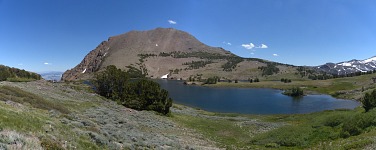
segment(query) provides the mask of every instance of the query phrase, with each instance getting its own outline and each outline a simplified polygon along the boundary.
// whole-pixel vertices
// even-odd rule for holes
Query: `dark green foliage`
[[[127,87],[125,98],[120,100],[120,101],[124,106],[139,110],[153,110],[159,112],[163,114],[167,114],[169,113],[169,109],[172,105],[172,99],[168,97],[168,92],[165,90],[160,88],[160,85],[157,83],[149,80],[143,79],[142,79],[135,82],[131,82]]]
[[[171,54],[169,53],[162,52],[157,56],[166,57],[171,56]]]
[[[295,87],[289,90],[286,90],[283,94],[290,96],[295,97],[303,96],[304,95],[304,91],[299,87]]]
[[[341,132],[341,137],[346,138],[350,136],[354,136],[358,135],[362,133],[369,127],[374,126],[376,125],[376,121],[374,118],[376,117],[376,113],[373,111],[370,113],[364,113],[358,114],[348,117],[348,119],[343,122],[343,124]]]
[[[273,63],[267,63],[267,66],[264,66],[257,68],[262,70],[262,76],[271,75],[275,74],[279,72],[279,68],[276,67],[277,64]]]
[[[252,81],[255,82],[259,82],[261,81],[257,78],[256,78]]]
[[[363,98],[362,101],[363,107],[365,110],[367,112],[372,109],[376,107],[376,90],[374,90],[370,93],[366,93]]]
[[[139,70],[138,68],[131,66],[127,66],[128,70],[127,69],[127,74],[128,74],[130,78],[143,78],[147,75],[143,72],[145,72],[141,66]]]
[[[244,59],[240,57],[230,57],[228,58],[226,63],[222,65],[223,71],[231,71],[236,68],[237,64],[243,61]]]
[[[330,115],[326,118],[325,119],[324,118],[323,125],[331,127],[335,127],[341,125],[345,120],[346,122],[346,116],[342,114],[333,114],[335,115]]]
[[[163,114],[168,114],[170,110],[169,109],[172,105],[172,100],[168,96],[168,92],[165,90],[160,88],[159,84],[155,82],[149,80],[143,79],[135,81],[129,81],[129,73],[116,68],[115,66],[111,65],[106,68],[106,70],[96,75],[95,83],[96,91],[100,95],[118,102],[127,107],[139,110],[153,110]]]
[[[206,80],[205,84],[216,84],[218,82],[219,78],[220,77],[214,76],[216,77],[211,77]]]
[[[287,83],[291,83],[291,79],[286,79],[282,78],[281,81],[282,82]]]
[[[208,60],[206,61],[195,61],[183,63],[183,65],[188,65],[188,68],[189,70],[194,69],[198,69],[204,67],[208,64],[214,63],[212,61]]]
[[[138,54],[139,57],[143,60],[146,58],[152,57],[156,57],[158,55],[154,54]]]
[[[23,70],[15,68],[11,68],[6,66],[0,65],[0,81],[3,81],[7,80],[11,78],[15,79],[20,78],[34,80],[40,80],[41,78],[41,76],[39,74],[33,73]],[[24,81],[28,81],[30,80],[26,80]]]

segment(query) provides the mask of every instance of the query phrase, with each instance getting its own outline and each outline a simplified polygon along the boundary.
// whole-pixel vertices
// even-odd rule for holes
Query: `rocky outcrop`
[[[103,61],[109,50],[108,41],[103,41],[103,42],[88,54],[85,57],[82,61],[80,61],[82,62],[72,69],[68,70],[62,74],[62,80],[66,81],[75,80],[79,78],[82,74],[89,74],[94,72],[98,70],[100,66]]]

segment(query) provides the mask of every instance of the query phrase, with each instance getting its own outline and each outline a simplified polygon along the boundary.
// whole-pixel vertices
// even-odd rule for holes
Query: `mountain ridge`
[[[114,65],[118,68],[125,70],[131,67],[141,70],[149,77],[153,78],[157,78],[169,73],[170,77],[178,79],[181,78],[186,79],[193,75],[202,74],[204,77],[217,76],[234,79],[234,78],[245,79],[261,76],[261,71],[257,68],[266,66],[269,61],[258,59],[250,59],[242,58],[220,47],[211,47],[201,42],[187,32],[170,28],[157,28],[153,30],[141,31],[131,31],[124,34],[109,37],[107,41],[103,41],[93,50],[75,67],[65,72],[62,77],[62,80],[78,80],[92,77],[93,73],[101,70],[107,66]],[[280,70],[291,69],[283,65]]]
[[[354,60],[337,63],[328,63],[318,66],[296,66],[255,58],[243,58],[232,53],[220,47],[211,47],[201,42],[192,35],[184,31],[171,28],[157,28],[152,30],[140,31],[135,30],[122,34],[109,37],[106,41],[101,42],[96,48],[89,52],[79,64],[73,68],[63,73],[62,80],[66,81],[86,79],[91,79],[95,72],[103,70],[106,66],[113,65],[123,70],[132,70],[151,78],[159,78],[169,73],[169,78],[180,79],[186,80],[190,78],[207,78],[216,76],[222,79],[235,80],[245,80],[255,78],[264,77],[267,79],[279,80],[286,77],[297,79],[306,78],[310,75],[327,73],[325,74],[338,75],[353,73],[359,71],[365,72],[370,70],[376,69],[376,57],[372,57],[364,60]],[[307,69],[312,70],[307,75]],[[269,78],[271,76],[275,77]]]
[[[362,60],[353,59],[348,61],[345,61],[337,63],[327,63],[323,65],[317,66],[316,67],[318,70],[326,72],[331,74],[340,75],[344,75],[353,73],[358,72],[365,72],[372,71],[376,69],[376,56],[375,56]]]

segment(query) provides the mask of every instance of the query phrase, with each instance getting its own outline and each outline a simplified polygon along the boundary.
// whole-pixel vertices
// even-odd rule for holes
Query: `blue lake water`
[[[352,100],[343,100],[334,98],[328,95],[308,95],[299,99],[295,99],[289,96],[283,95],[281,90],[269,89],[245,88],[214,88],[198,86],[190,86],[184,85],[182,81],[168,80],[156,80],[161,86],[163,88],[169,91],[170,96],[174,101],[176,103],[202,109],[207,111],[231,113],[254,114],[296,114],[316,112],[325,110],[342,109],[353,109],[361,104],[360,103]]]

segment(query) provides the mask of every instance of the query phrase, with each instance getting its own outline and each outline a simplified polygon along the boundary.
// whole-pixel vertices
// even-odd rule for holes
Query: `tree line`
[[[106,67],[105,71],[96,74],[94,82],[96,92],[100,95],[115,101],[122,105],[133,109],[140,110],[152,110],[160,113],[165,115],[169,114],[173,99],[169,98],[168,91],[161,89],[159,84],[153,81],[144,78],[135,80],[130,80],[130,75],[126,72],[119,69],[115,66],[111,65]]]
[[[3,81],[8,80],[12,78],[20,78],[36,80],[40,80],[41,78],[41,76],[39,74],[26,71],[22,69],[8,67],[3,65],[0,65],[0,81]]]

